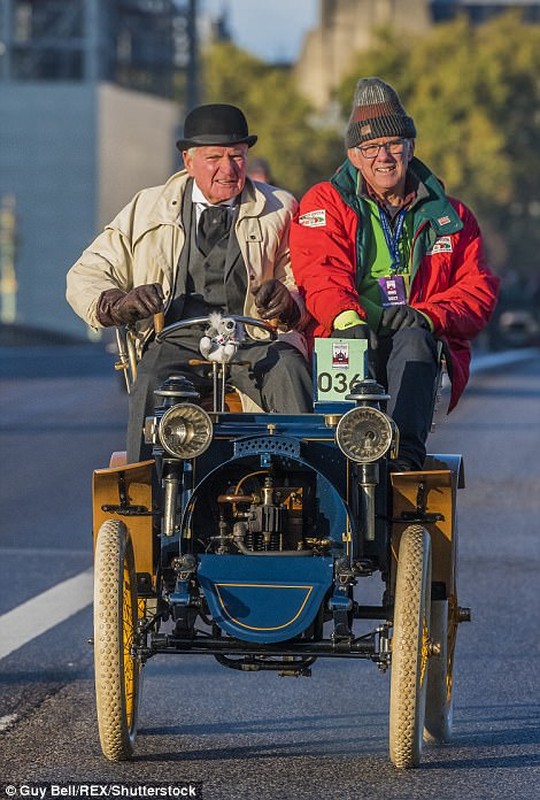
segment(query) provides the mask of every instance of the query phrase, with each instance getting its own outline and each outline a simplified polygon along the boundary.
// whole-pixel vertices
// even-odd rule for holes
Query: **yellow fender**
[[[152,577],[152,586],[155,587],[155,570],[157,545],[153,531],[152,516],[149,512],[153,510],[152,479],[154,461],[150,460],[127,465],[121,453],[115,453],[111,459],[112,466],[94,471],[93,476],[93,529],[94,547],[98,531],[103,523],[109,519],[121,520],[126,526],[130,534],[134,550],[136,573],[145,573]]]

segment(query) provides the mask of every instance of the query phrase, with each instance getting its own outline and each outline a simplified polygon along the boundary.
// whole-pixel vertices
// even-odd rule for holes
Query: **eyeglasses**
[[[359,150],[363,157],[367,159],[375,159],[379,154],[382,147],[391,155],[400,155],[403,153],[407,139],[396,139],[391,141],[383,143],[376,143],[357,146],[355,149]]]

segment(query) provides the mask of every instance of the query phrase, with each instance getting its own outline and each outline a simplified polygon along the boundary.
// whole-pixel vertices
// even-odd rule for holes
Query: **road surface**
[[[91,471],[107,463],[110,451],[123,447],[126,400],[115,377],[103,370],[103,359],[64,356],[42,360],[37,379],[30,358],[3,368],[0,420],[2,530],[0,541],[0,622],[16,621],[0,644],[9,653],[0,659],[0,780],[12,787],[5,796],[27,796],[43,783],[53,784],[59,796],[93,783],[135,787],[201,785],[205,800],[315,800],[319,798],[477,800],[534,798],[540,795],[539,657],[540,491],[540,359],[536,357],[474,375],[459,408],[449,417],[440,416],[430,440],[430,452],[463,452],[467,487],[460,495],[460,604],[473,607],[473,623],[460,626],[457,649],[453,742],[444,746],[426,746],[421,768],[404,774],[391,767],[387,755],[389,679],[368,662],[316,662],[311,679],[231,672],[210,659],[165,657],[152,659],[146,667],[141,724],[134,761],[115,765],[102,758],[96,731],[91,648],[86,643],[92,624],[88,601],[91,582]]]

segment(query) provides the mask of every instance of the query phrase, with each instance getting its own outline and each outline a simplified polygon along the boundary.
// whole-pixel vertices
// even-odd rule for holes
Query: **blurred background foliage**
[[[335,166],[343,159],[342,137],[333,129],[313,127],[310,121],[312,110],[308,101],[297,92],[290,69],[271,66],[229,43],[219,43],[208,49],[203,57],[203,102],[229,102],[240,106],[247,116],[250,130],[260,138],[251,154],[269,161],[274,182],[299,196],[313,183],[326,179]]]
[[[536,278],[540,247],[540,26],[524,24],[517,13],[509,11],[480,26],[472,26],[464,16],[433,28],[420,38],[404,38],[387,30],[378,32],[372,48],[357,55],[336,94],[336,107],[325,121],[315,115],[308,102],[296,91],[292,71],[271,66],[229,43],[214,45],[203,54],[203,102],[232,102],[242,107],[259,139],[253,153],[270,161],[273,180],[299,196],[313,183],[329,177],[344,158],[343,136],[357,79],[363,76],[378,76],[395,86],[418,131],[416,153],[444,182],[448,192],[470,205],[484,230],[490,262],[498,273],[508,270]]]

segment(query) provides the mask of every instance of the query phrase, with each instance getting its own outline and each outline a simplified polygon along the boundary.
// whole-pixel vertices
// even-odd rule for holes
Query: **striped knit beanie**
[[[349,120],[345,138],[346,149],[357,146],[361,143],[381,137],[393,136],[412,139],[416,137],[416,130],[413,119],[407,115],[395,90],[388,84],[376,77],[361,78],[356,85],[351,114]]]

